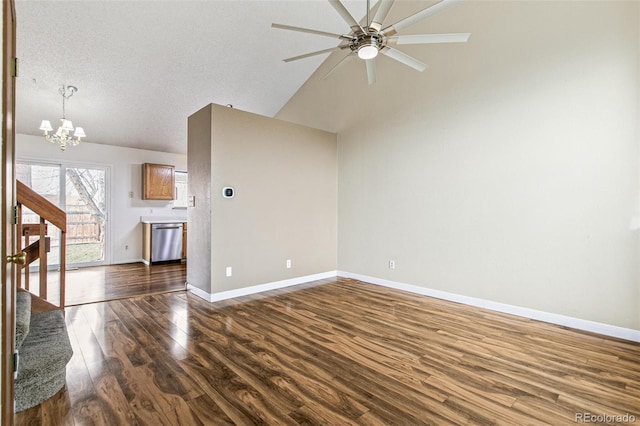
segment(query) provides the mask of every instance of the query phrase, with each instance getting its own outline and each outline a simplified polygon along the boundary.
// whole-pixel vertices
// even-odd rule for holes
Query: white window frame
[[[113,252],[113,244],[111,220],[111,188],[112,166],[108,164],[94,163],[74,161],[51,161],[28,157],[20,157],[15,159],[17,163],[33,165],[54,166],[60,167],[60,203],[59,207],[66,212],[66,172],[67,168],[87,168],[104,170],[105,174],[105,237],[104,258],[102,261],[67,264],[67,269],[82,267],[109,265],[111,261]],[[49,268],[57,268],[59,265],[50,265]]]

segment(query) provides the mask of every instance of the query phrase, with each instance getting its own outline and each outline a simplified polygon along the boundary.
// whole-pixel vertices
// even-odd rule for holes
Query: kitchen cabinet
[[[151,263],[151,223],[143,223],[143,256],[144,263],[149,264]]]
[[[175,195],[175,167],[170,165],[154,164],[145,162],[142,166],[142,200],[173,200]]]

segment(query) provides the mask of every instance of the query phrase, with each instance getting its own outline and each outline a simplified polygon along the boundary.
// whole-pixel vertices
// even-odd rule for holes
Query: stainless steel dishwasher
[[[151,261],[156,262],[178,260],[182,260],[182,253],[183,227],[182,223],[157,223],[152,225],[151,254]]]

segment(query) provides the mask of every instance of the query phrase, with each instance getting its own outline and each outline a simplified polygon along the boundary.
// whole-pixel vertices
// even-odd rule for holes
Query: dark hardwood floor
[[[66,274],[66,306],[98,302],[182,290],[186,290],[186,262],[179,263],[166,263],[147,266],[142,263],[133,263],[116,265],[89,267],[68,270]],[[48,275],[48,295],[47,299],[53,303],[58,304],[59,296],[59,271],[50,271]],[[32,273],[31,293],[38,294],[37,273]]]
[[[212,304],[184,291],[68,307],[66,319],[75,354],[67,368],[67,386],[49,401],[17,415],[17,425],[131,425],[318,424],[341,425],[499,424],[510,425],[573,424],[580,415],[633,416],[640,425],[640,344],[583,332],[346,279],[332,279]]]

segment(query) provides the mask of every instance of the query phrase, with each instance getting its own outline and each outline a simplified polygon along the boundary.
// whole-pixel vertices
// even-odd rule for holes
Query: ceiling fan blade
[[[365,60],[367,73],[368,83],[370,85],[376,82],[376,73],[375,60],[373,59]]]
[[[324,80],[329,78],[343,65],[351,58],[354,56],[355,52],[351,52],[346,56],[339,62],[328,72],[321,78]]]
[[[347,46],[349,45],[345,45],[343,46],[338,46],[331,48],[321,50],[289,58],[282,60],[285,62],[290,62],[318,55],[335,51],[349,47]]]
[[[321,31],[310,29],[292,26],[274,23],[271,24],[272,28],[282,29],[287,30],[312,34],[341,39],[347,40],[351,40],[351,37],[339,34]]]
[[[387,40],[387,44],[391,46],[395,45],[410,44],[421,44],[446,43],[467,42],[471,34],[469,33],[452,33],[450,34],[433,34],[411,35],[404,35],[388,37]]]
[[[408,55],[396,49],[393,49],[387,46],[381,49],[380,52],[381,53],[406,65],[420,72],[424,71],[427,67],[427,65]]]
[[[391,8],[395,0],[381,0],[378,4],[378,8],[376,12],[370,25],[370,28],[374,29],[377,33],[382,27],[383,23]]]
[[[459,3],[464,0],[441,0],[441,1],[416,13],[397,22],[383,29],[381,32],[390,37],[395,34],[403,28],[410,26],[430,16]]]
[[[365,32],[360,25],[353,17],[343,4],[338,0],[328,0],[334,8],[341,16],[345,22],[349,25],[354,32],[359,31]]]

